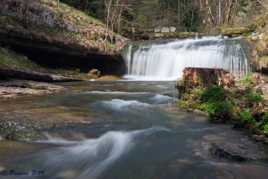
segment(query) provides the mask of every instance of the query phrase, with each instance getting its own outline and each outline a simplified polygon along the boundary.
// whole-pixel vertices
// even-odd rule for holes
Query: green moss
[[[222,34],[227,36],[231,36],[244,35],[251,33],[253,30],[251,28],[245,27],[229,27],[225,28],[224,27],[220,28],[221,35]]]
[[[40,40],[46,40],[51,43],[55,43],[73,46],[75,45],[77,48],[88,49],[93,51],[95,50],[100,52],[113,53],[117,51],[120,47],[116,46],[114,40],[112,40],[117,34],[111,31],[107,31],[113,37],[106,40],[105,39],[107,33],[106,26],[100,21],[88,15],[83,12],[76,9],[61,2],[60,1],[59,5],[57,0],[37,0],[41,3],[33,3],[31,9],[43,9],[44,11],[48,11],[52,13],[55,21],[52,26],[47,24],[39,24],[34,21],[31,21],[31,17],[28,17],[27,28],[25,26],[25,21],[17,17],[0,15],[0,27],[2,32],[7,33],[11,35],[13,34],[21,36],[28,38]]]
[[[251,91],[253,90],[247,90],[249,91],[245,94],[244,98],[245,96],[245,101],[247,104],[247,105],[251,106],[255,104],[255,103],[259,103],[263,101],[263,97],[259,94],[255,92]]]
[[[246,86],[249,86],[253,84],[252,76],[253,75],[249,74],[245,76],[239,81],[242,85]]]
[[[264,100],[261,95],[253,90],[252,81],[251,75],[250,77],[245,77],[244,83],[251,84],[244,89],[231,90],[223,89],[222,87],[214,86],[209,87],[205,89],[201,88],[197,88],[193,90],[185,92],[182,96],[181,100],[178,102],[178,106],[186,109],[190,108],[193,109],[197,109],[209,113],[209,119],[214,122],[219,122],[235,121],[235,123],[239,123],[252,129],[257,129],[262,131],[268,135],[268,112],[264,113],[265,109],[265,105]]]
[[[39,66],[28,59],[27,57],[17,54],[14,52],[10,50],[4,48],[0,48],[0,67],[10,68],[25,69],[33,69],[40,68]]]
[[[268,135],[268,124],[265,124],[263,128],[263,130],[264,134]]]
[[[268,56],[263,56],[259,58],[258,59],[258,60],[260,68],[264,68],[268,69]]]
[[[250,124],[255,125],[256,121],[255,121],[254,117],[253,117],[251,112],[250,109],[245,109],[239,113],[240,120],[245,124]]]
[[[229,101],[213,101],[215,102],[210,101],[210,102],[203,103],[200,105],[200,109],[208,113],[210,118],[210,120],[215,121],[227,121],[232,119],[233,117],[233,104]]]
[[[221,101],[226,99],[226,95],[227,91],[226,91],[221,87],[215,86],[213,86],[208,88],[202,93],[201,97],[201,101],[204,102],[214,102]]]

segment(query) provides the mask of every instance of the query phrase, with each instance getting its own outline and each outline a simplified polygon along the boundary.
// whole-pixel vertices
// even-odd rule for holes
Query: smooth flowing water
[[[202,37],[204,38],[196,39],[177,40],[154,42],[134,43],[129,45],[123,54],[125,59],[128,71],[126,77],[129,78],[143,80],[174,80],[182,77],[183,70],[187,67],[217,68],[229,71],[236,76],[240,77],[248,73],[250,69],[245,51],[242,47],[241,43],[239,39],[216,37]]]
[[[48,97],[24,98],[14,101],[6,102],[1,111],[1,115],[3,118],[8,110],[10,117],[27,116],[35,120],[49,119],[54,120],[61,119],[74,121],[72,126],[57,126],[51,130],[44,131],[46,139],[26,143],[6,142],[0,142],[0,170],[13,170],[25,174],[14,176],[0,175],[0,179],[115,179],[240,179],[266,179],[268,175],[267,150],[264,146],[251,140],[244,132],[233,130],[229,125],[218,125],[209,123],[205,117],[180,111],[176,107],[174,101],[174,82],[131,82],[104,82],[70,83],[64,84],[70,91]],[[254,156],[256,160],[240,162],[222,158],[218,158],[209,151],[214,144],[221,145],[231,145],[239,148],[250,156]],[[34,170],[31,174],[25,173]]]

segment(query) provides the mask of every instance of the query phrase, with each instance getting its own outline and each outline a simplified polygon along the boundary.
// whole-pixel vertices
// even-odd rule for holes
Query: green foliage
[[[4,48],[0,48],[0,67],[10,68],[25,69],[33,69],[40,68],[39,66],[31,61],[26,57],[21,55],[19,55],[12,51]]]
[[[214,102],[221,101],[226,99],[226,91],[221,87],[215,86],[207,88],[202,94],[201,97],[201,101],[204,102]]]
[[[251,74],[249,74],[245,76],[239,81],[244,85],[248,86],[252,84],[253,84],[253,82]]]
[[[208,112],[209,116],[212,121],[227,121],[232,119],[233,117],[233,109],[234,107],[232,103],[228,101],[215,101],[213,102],[208,102],[201,105],[201,109],[207,112]]]
[[[255,92],[254,92],[251,90],[250,90],[245,94],[244,98],[245,96],[245,102],[246,102],[248,106],[252,106],[257,103],[259,103],[263,101],[263,97],[259,94]]]
[[[268,133],[268,112],[265,112],[262,117],[259,127],[261,130],[265,131],[266,130],[267,135]]]
[[[268,124],[268,112],[265,112],[262,118],[263,121]]]
[[[244,123],[247,124],[247,123],[251,124],[255,124],[256,122],[254,118],[251,113],[250,109],[247,109],[243,110],[243,111],[239,113],[240,120]]]
[[[200,108],[200,96],[203,94],[204,90],[203,88],[195,88],[190,91],[192,92],[186,93],[182,96],[182,99],[178,101],[178,104],[177,102],[178,107],[185,109],[189,108],[198,109]]]
[[[263,128],[264,135],[265,133],[267,136],[268,132],[268,124],[265,124]]]

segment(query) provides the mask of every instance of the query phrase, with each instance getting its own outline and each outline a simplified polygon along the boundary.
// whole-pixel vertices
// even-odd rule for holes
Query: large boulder
[[[222,69],[218,69],[200,68],[185,68],[183,72],[183,79],[181,83],[179,84],[182,85],[186,90],[188,89],[192,89],[196,87],[207,87],[215,85],[224,87],[225,88],[229,88],[234,86],[235,84],[235,79],[233,75],[226,71]]]

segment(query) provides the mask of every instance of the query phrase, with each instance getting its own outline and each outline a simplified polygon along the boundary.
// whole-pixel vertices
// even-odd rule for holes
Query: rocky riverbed
[[[110,82],[96,81],[94,82],[82,82],[60,83],[66,90],[62,93],[40,96],[24,96],[11,100],[0,101],[2,105],[0,109],[0,134],[4,140],[0,142],[0,171],[7,171],[11,169],[28,172],[34,169],[40,169],[44,171],[41,177],[46,178],[52,178],[59,175],[63,175],[68,179],[79,178],[83,179],[90,178],[126,178],[130,176],[135,179],[146,179],[151,177],[159,179],[191,178],[228,179],[236,178],[241,179],[261,179],[267,176],[267,151],[266,146],[253,140],[242,131],[233,129],[230,125],[223,125],[209,123],[206,117],[181,111],[175,106],[174,82],[130,82],[124,81]],[[21,179],[20,175],[15,179]],[[74,172],[69,173],[70,169]]]
[[[0,81],[0,98],[14,98],[20,96],[26,96],[24,95],[34,96],[47,95],[55,93],[62,92],[64,89],[65,88],[59,85],[47,83],[30,81],[24,81],[12,80],[10,81]]]

